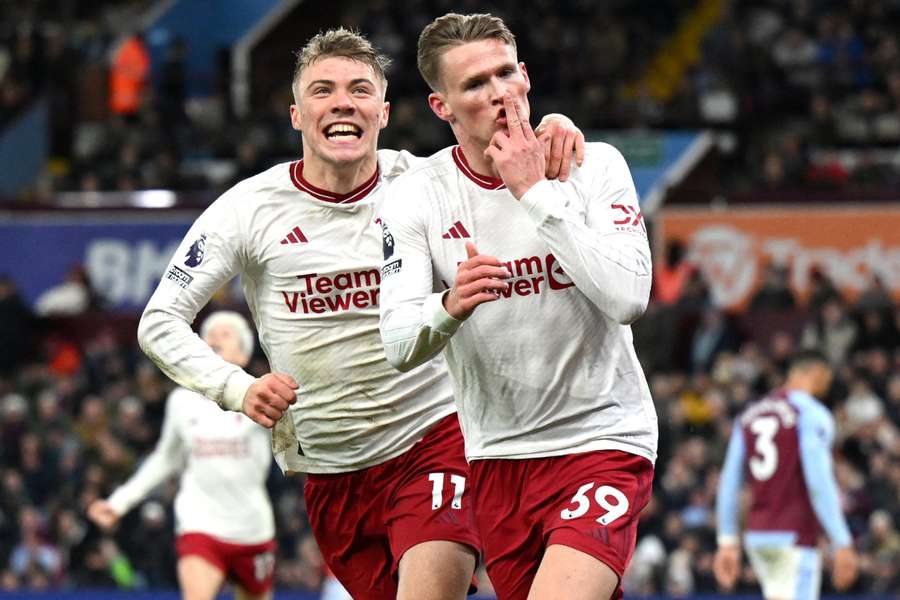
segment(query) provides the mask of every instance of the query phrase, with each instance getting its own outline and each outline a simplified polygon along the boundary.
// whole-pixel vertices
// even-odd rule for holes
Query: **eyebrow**
[[[310,82],[306,88],[307,90],[315,85],[319,84],[323,84],[332,87],[336,85],[335,81],[333,80],[318,79]],[[350,81],[350,85],[351,87],[362,83],[371,85],[372,87],[376,87],[373,81],[367,78],[358,78]]]
[[[517,64],[511,62],[498,65],[494,70],[485,70],[469,77],[462,81],[461,85],[464,89],[471,84],[486,79],[491,75],[510,68],[515,69]]]

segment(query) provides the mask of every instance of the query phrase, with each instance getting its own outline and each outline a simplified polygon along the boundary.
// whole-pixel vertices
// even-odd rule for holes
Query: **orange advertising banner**
[[[900,301],[900,205],[876,206],[857,207],[757,207],[745,209],[667,209],[662,212],[657,227],[657,248],[661,253],[668,241],[678,239],[686,245],[688,259],[700,268],[710,286],[714,303],[724,308],[740,308],[746,304],[759,285],[765,266],[771,263],[788,267],[791,287],[800,300],[805,300],[810,291],[810,275],[815,267],[825,274],[852,300],[867,287],[873,274],[878,276],[896,300]]]

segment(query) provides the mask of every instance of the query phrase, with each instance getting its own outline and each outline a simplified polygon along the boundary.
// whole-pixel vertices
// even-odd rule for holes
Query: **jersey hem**
[[[266,543],[275,539],[275,531],[273,526],[268,536],[257,536],[244,538],[240,537],[231,537],[207,530],[195,528],[176,529],[176,536],[192,534],[200,534],[214,538],[218,541],[229,544],[244,545],[256,545]]]
[[[431,419],[412,437],[410,441],[399,448],[373,459],[349,465],[299,465],[297,461],[290,461],[285,450],[275,455],[276,462],[285,475],[294,475],[302,473],[321,474],[336,474],[353,472],[377,466],[401,455],[408,451],[426,435],[439,421],[452,414],[457,412],[454,405],[435,413]]]
[[[561,456],[603,450],[617,450],[645,458],[655,467],[656,453],[631,444],[607,440],[599,440],[573,447],[554,450],[526,453],[492,454],[467,455],[467,460],[471,462],[476,460],[517,459],[528,459]]]

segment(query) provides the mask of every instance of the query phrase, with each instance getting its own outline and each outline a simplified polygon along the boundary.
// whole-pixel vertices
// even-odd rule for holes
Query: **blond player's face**
[[[339,165],[353,164],[367,158],[374,159],[380,130],[388,124],[389,103],[385,102],[383,85],[373,68],[365,63],[341,57],[330,57],[318,61],[306,68],[294,88],[296,104],[291,106],[291,119],[293,128],[302,132],[305,158],[310,154],[323,161]]]
[[[441,79],[445,90],[431,94],[429,101],[432,108],[439,117],[451,123],[458,138],[464,137],[482,147],[486,148],[495,132],[502,131],[508,134],[507,123],[503,102],[504,94],[509,93],[518,105],[521,114],[527,119],[530,113],[527,95],[530,89],[530,84],[524,63],[517,62],[514,48],[500,40],[490,39],[476,41],[453,47],[445,52],[442,57]]]
[[[210,328],[205,335],[204,340],[213,350],[217,354],[227,362],[241,366],[246,364],[248,358],[241,350],[239,337],[232,327],[223,324],[219,324]]]

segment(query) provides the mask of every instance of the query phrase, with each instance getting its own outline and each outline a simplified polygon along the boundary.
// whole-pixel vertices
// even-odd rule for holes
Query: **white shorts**
[[[765,599],[791,600],[818,600],[821,586],[821,556],[815,548],[803,546],[776,544],[764,536],[754,536],[748,533],[745,537],[746,552],[752,567],[761,584]]]

